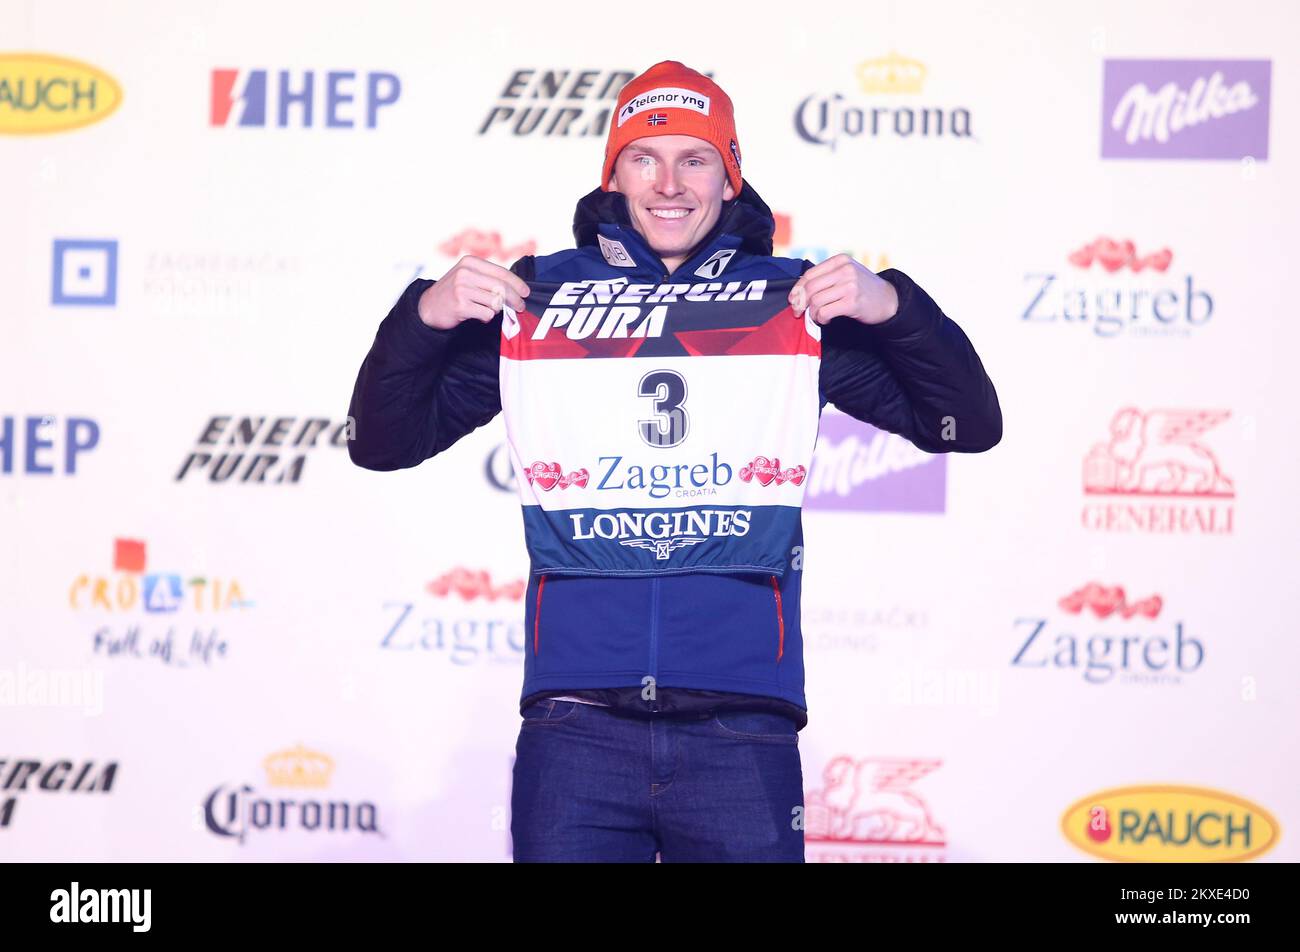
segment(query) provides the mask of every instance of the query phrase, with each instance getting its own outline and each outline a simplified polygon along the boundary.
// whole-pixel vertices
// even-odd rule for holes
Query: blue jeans
[[[513,774],[511,829],[515,862],[655,862],[657,852],[662,862],[803,862],[803,782],[795,721],[778,713],[722,710],[711,714],[636,715],[572,701],[541,699],[523,709]]]

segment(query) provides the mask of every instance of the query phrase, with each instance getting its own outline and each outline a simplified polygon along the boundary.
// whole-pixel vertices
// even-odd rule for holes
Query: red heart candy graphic
[[[762,455],[755,458],[751,465],[754,475],[763,487],[769,486],[779,471],[779,460],[770,460]]]
[[[535,483],[548,492],[561,480],[561,471],[558,463],[551,463],[535,462],[526,473],[530,483]]]
[[[753,471],[750,465],[745,465],[740,469],[739,474],[741,480],[747,482],[751,481],[753,475]]]
[[[579,470],[570,474],[570,484],[582,487],[586,487],[589,479],[589,472],[585,467]]]

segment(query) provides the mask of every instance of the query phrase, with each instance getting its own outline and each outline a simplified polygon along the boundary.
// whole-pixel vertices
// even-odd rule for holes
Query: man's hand
[[[849,255],[841,253],[817,265],[805,272],[791,290],[789,301],[797,317],[806,309],[814,322],[824,324],[836,317],[847,316],[866,324],[882,323],[896,314],[899,302],[896,291],[891,283],[881,278]]]
[[[524,298],[530,293],[528,284],[508,269],[479,257],[468,255],[463,257],[440,279],[423,292],[418,303],[418,313],[421,321],[428,326],[439,329],[451,329],[466,320],[474,319],[487,323],[508,303],[517,313],[525,308]]]

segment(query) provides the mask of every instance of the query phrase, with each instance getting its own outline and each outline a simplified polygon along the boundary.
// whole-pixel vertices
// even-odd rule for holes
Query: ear
[[[724,190],[722,194],[724,200],[731,200],[736,196],[736,192],[732,186],[729,177],[724,187]]]
[[[617,192],[619,191],[617,183],[617,177],[616,173],[612,173],[607,188],[608,191]]]

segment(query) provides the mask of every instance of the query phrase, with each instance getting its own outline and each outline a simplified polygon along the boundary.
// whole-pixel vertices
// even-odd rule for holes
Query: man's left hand
[[[898,298],[894,286],[877,275],[851,256],[841,253],[824,261],[805,272],[791,290],[788,300],[798,317],[806,307],[812,320],[823,325],[835,317],[847,316],[866,324],[882,323],[897,314]]]

